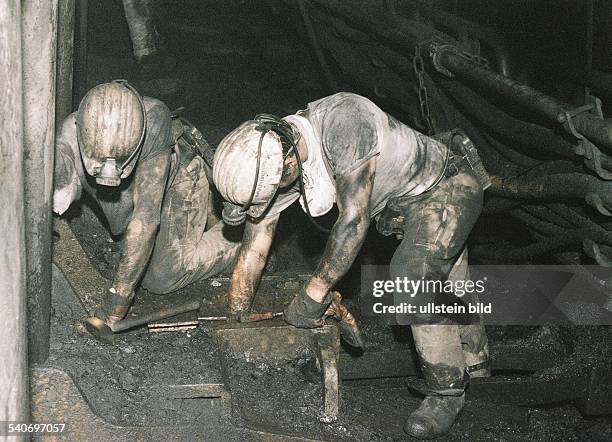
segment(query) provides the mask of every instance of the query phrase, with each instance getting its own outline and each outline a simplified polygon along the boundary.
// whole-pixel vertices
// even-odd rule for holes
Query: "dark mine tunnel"
[[[429,439],[453,441],[611,441],[612,431],[612,1],[595,0],[0,0],[0,152],[1,188],[0,311],[4,315],[0,351],[0,440],[33,440],[384,441]]]

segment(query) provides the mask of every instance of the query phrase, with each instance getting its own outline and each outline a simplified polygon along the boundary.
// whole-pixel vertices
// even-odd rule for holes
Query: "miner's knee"
[[[428,247],[417,246],[403,247],[400,245],[393,256],[390,265],[390,273],[393,278],[398,277],[408,277],[413,279],[428,278],[434,277],[444,267],[446,262],[436,250]]]
[[[181,273],[172,269],[171,266],[150,265],[142,281],[142,287],[155,294],[166,294],[178,290],[180,288],[180,277]],[[162,260],[167,264],[172,261]]]

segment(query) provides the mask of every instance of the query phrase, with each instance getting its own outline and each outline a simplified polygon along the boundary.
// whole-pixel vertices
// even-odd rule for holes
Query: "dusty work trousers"
[[[204,160],[196,155],[188,165],[180,167],[164,199],[160,227],[150,262],[142,282],[142,286],[153,293],[163,294],[174,291],[200,279],[210,277],[228,269],[236,258],[240,242],[228,239],[225,234],[225,226],[222,220],[208,226],[217,220],[211,216],[213,206],[212,194],[204,167]]]
[[[459,280],[468,278],[466,240],[481,212],[483,193],[482,188],[467,164],[462,162],[456,167],[457,173],[453,176],[444,178],[436,187],[421,198],[406,205],[403,211],[405,219],[403,239],[393,255],[391,266],[392,276],[431,280]],[[415,325],[411,327],[426,384],[430,390],[443,394],[450,391],[452,395],[465,388],[466,368],[488,360],[488,344],[483,325],[478,323],[473,325]]]

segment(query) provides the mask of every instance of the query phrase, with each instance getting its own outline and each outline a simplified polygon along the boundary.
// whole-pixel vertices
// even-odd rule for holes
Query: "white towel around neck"
[[[335,184],[328,172],[323,159],[321,141],[308,120],[302,116],[296,115],[290,115],[283,119],[296,126],[302,137],[305,141],[308,151],[308,159],[302,163],[302,170],[304,182],[304,191],[305,195],[300,196],[300,204],[305,212],[304,196],[305,196],[310,212],[313,217],[321,216],[329,212],[332,208],[335,202],[336,195]]]

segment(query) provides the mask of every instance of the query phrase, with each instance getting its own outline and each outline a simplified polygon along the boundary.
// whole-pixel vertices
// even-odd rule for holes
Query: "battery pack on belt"
[[[488,173],[484,167],[477,150],[474,144],[468,136],[460,129],[454,129],[454,130],[432,136],[433,138],[449,147],[453,153],[462,157],[467,163],[473,171],[481,186],[485,190],[491,186],[491,181]]]

